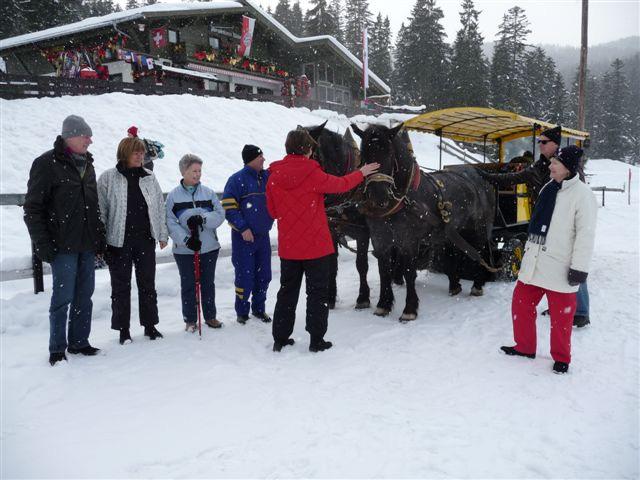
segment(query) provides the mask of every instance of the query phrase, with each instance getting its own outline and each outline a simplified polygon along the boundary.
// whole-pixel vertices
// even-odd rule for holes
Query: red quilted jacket
[[[270,215],[278,221],[278,250],[280,258],[291,260],[305,260],[319,258],[335,252],[331,238],[324,206],[324,194],[346,192],[362,182],[363,176],[359,170],[343,177],[337,177],[324,173],[317,162],[301,155],[287,155],[283,160],[272,163],[269,169],[270,174],[266,189],[267,205]]]

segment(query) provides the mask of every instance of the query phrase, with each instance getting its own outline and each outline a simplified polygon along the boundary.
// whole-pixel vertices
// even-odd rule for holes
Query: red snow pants
[[[576,293],[563,293],[549,290],[517,281],[512,298],[512,313],[515,347],[517,351],[527,354],[535,354],[537,345],[536,324],[536,307],[544,295],[547,295],[551,325],[550,337],[551,355],[554,361],[570,363],[571,359],[571,339],[573,320],[577,302]]]

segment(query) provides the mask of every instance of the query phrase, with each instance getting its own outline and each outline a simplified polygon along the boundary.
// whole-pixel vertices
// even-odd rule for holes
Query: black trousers
[[[131,285],[132,267],[135,266],[135,273],[138,290],[140,325],[145,326],[152,326],[158,323],[157,295],[155,288],[155,241],[149,238],[137,239],[126,238],[123,247],[119,248],[108,246],[107,261],[110,273],[112,293],[112,315],[111,328],[117,330],[130,327],[131,299]]]
[[[306,313],[306,329],[310,334],[312,341],[322,340],[327,330],[328,308],[328,294],[330,263],[331,255],[311,260],[289,260],[281,259],[281,273],[280,281],[281,285],[277,295],[277,300],[275,308],[272,329],[274,341],[284,343],[293,333],[296,309],[303,276],[305,276],[307,300]]]

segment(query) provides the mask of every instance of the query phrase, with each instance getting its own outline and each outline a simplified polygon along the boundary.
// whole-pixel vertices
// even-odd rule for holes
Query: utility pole
[[[578,127],[581,131],[585,129],[585,98],[587,62],[588,40],[588,0],[582,0],[582,12],[581,35],[581,44],[578,86]]]

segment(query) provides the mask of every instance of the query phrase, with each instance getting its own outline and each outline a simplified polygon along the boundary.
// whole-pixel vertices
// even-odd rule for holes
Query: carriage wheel
[[[500,278],[506,281],[514,281],[517,279],[524,251],[524,246],[522,241],[517,238],[511,238],[505,245],[501,251],[501,265]]]

